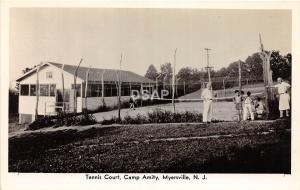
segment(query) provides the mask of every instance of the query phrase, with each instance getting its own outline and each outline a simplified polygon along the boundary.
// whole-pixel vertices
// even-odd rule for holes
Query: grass
[[[214,172],[279,173],[290,173],[290,133],[286,131],[291,127],[288,120],[270,122],[250,122],[236,123],[232,122],[214,123],[210,125],[192,124],[186,124],[134,125],[104,127],[94,128],[79,132],[75,130],[70,130],[42,133],[27,134],[19,137],[13,137],[9,139],[9,172],[16,172],[105,172],[133,172],[145,172],[206,173]],[[161,139],[181,137],[190,137],[214,135],[225,135],[228,134],[235,134],[239,136],[202,139],[194,139],[178,141],[152,141],[156,139]],[[275,131],[268,134],[261,134],[271,130]]]

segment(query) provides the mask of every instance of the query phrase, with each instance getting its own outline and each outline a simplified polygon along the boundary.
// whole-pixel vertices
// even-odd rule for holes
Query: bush
[[[80,122],[79,121],[79,120],[76,113],[69,113],[59,112],[57,116],[56,115],[55,123],[55,127],[64,126],[68,126],[75,125]]]
[[[110,119],[106,120],[104,119],[101,123],[102,125],[117,124],[115,123],[126,124],[137,124],[158,123],[185,123],[198,122],[202,122],[202,114],[189,112],[187,111],[183,113],[174,113],[169,111],[165,111],[157,109],[156,111],[150,112],[146,116],[139,114],[135,117],[132,117],[128,115],[124,117],[125,118],[120,120],[122,121],[118,121],[118,118],[114,116]]]
[[[77,125],[92,125],[97,123],[96,119],[95,119],[94,115],[90,114],[86,111],[84,112],[83,113],[83,114],[78,117],[77,116],[78,121]]]
[[[100,123],[103,125],[109,125],[119,123],[118,118],[116,116],[112,116],[112,118],[107,120],[105,119]]]
[[[86,111],[84,111],[84,112],[80,114],[76,113],[67,113],[59,112],[58,115],[54,116],[43,116],[38,118],[38,119],[31,123],[27,129],[28,130],[35,130],[48,127],[56,127],[67,126],[78,125],[82,126],[87,125],[92,125],[97,123],[97,122],[94,116]]]
[[[53,126],[55,124],[54,121],[53,121],[51,116],[44,116],[46,117],[39,118],[30,124],[29,125],[27,129],[25,130],[35,130],[48,127]]]

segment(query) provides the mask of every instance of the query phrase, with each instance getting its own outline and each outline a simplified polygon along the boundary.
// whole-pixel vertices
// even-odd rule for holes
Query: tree
[[[263,64],[261,59],[259,53],[255,53],[250,56],[249,55],[245,61],[245,64],[243,66],[243,75],[248,78],[254,78],[261,79],[263,75]]]
[[[158,75],[158,74],[157,70],[153,64],[151,64],[148,68],[146,72],[145,77],[152,80],[156,80],[156,78]]]
[[[271,68],[273,72],[272,76],[273,80],[275,80],[279,77],[281,77],[284,79],[290,80],[291,78],[291,66],[292,58],[291,54],[288,54],[285,56],[280,55],[279,51],[275,51],[273,52],[272,52],[270,61],[271,67]]]
[[[163,81],[167,83],[169,83],[171,81],[172,75],[172,67],[170,62],[168,62],[166,63],[161,65],[160,70],[161,70],[160,73],[162,77],[160,77],[160,79],[163,83]]]
[[[185,68],[181,68],[178,73],[176,77],[182,81],[189,82],[190,82],[192,78],[191,78],[193,74],[193,70],[189,67],[183,67]]]

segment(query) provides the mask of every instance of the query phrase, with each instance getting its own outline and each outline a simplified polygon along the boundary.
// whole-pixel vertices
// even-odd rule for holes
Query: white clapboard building
[[[151,92],[155,86],[155,82],[142,76],[129,71],[80,67],[78,68],[76,82],[76,94],[75,92],[74,77],[77,66],[49,62],[45,62],[27,72],[15,80],[20,84],[19,89],[19,123],[27,123],[31,122],[35,119],[36,111],[36,103],[38,98],[38,115],[55,115],[64,109],[67,112],[80,112],[86,108],[89,110],[95,110],[104,103],[108,106],[113,106],[117,105],[118,87],[119,76],[122,83],[121,94],[122,101],[128,101],[131,90],[137,90],[146,89]],[[85,94],[87,94],[87,107],[85,104]],[[87,86],[87,91],[84,90]],[[39,95],[37,98],[37,92]]]

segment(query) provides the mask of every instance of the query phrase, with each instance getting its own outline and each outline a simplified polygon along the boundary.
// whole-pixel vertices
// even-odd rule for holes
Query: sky
[[[112,69],[119,69],[120,55],[123,54],[122,69],[132,71],[141,75],[145,74],[148,67],[151,63],[159,70],[161,64],[168,62],[173,63],[174,51],[177,47],[176,66],[176,72],[183,67],[190,67],[200,69],[206,67],[207,61],[205,48],[211,48],[210,55],[210,64],[216,70],[227,66],[231,63],[238,60],[244,60],[250,55],[259,51],[259,33],[261,33],[265,49],[270,50],[278,50],[283,54],[291,53],[291,12],[287,10],[224,10],[202,9],[149,9],[85,8],[12,8],[10,12],[10,37],[9,42],[10,58],[10,81],[14,80],[21,75],[24,68],[33,66],[43,61],[49,61],[74,65],[78,64],[81,58],[84,58],[81,66]]]

